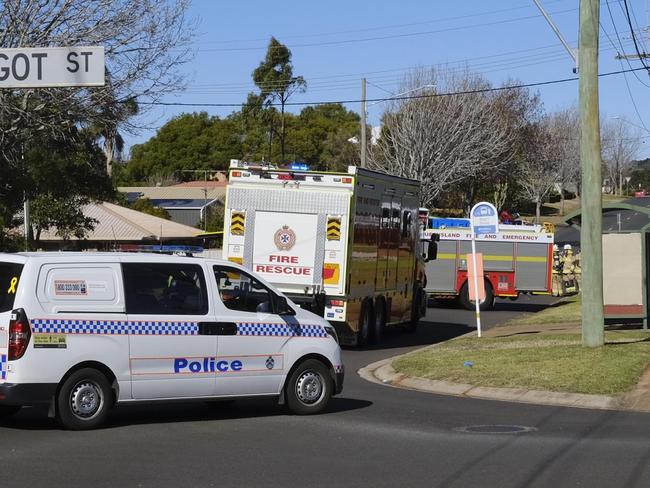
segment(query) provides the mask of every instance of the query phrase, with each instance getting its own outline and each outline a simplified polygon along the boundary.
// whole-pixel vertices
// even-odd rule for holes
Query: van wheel
[[[19,406],[9,405],[0,405],[0,419],[7,418],[12,416],[19,412],[22,407],[23,406],[17,405]]]
[[[383,334],[386,322],[386,311],[384,302],[381,299],[376,302],[374,309],[374,317],[372,335],[372,342],[376,344],[382,342]]]
[[[420,315],[422,307],[423,302],[426,298],[424,293],[422,289],[418,289],[415,294],[411,309],[411,317],[410,321],[406,323],[404,330],[410,333],[413,333],[417,331],[417,329],[421,315]]]
[[[369,341],[372,316],[372,308],[368,302],[364,302],[362,306],[359,322],[359,328],[357,332],[357,346],[362,347],[367,345]]]
[[[292,373],[285,387],[287,405],[292,413],[300,415],[306,415],[319,413],[324,410],[332,395],[333,390],[331,376],[329,370],[322,362],[314,359],[308,359],[300,364]]]
[[[492,287],[488,280],[485,280],[485,299],[480,302],[479,307],[481,311],[489,310],[493,308],[495,299]],[[470,310],[475,310],[475,306],[474,301],[469,300],[469,286],[467,280],[463,285],[460,292],[459,299],[461,304],[465,309]]]
[[[103,423],[113,402],[111,387],[106,377],[100,372],[94,369],[86,368],[75,372],[67,378],[61,387],[57,399],[57,417],[62,426],[71,430],[86,430],[95,428]]]

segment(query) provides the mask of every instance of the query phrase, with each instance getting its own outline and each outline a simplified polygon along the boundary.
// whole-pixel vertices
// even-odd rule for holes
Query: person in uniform
[[[581,288],[581,252],[579,248],[574,255],[574,275],[576,287],[576,292],[580,292]]]
[[[578,292],[575,285],[574,266],[574,259],[572,247],[570,244],[565,244],[564,249],[564,255],[562,273],[563,278],[564,288],[566,292]]]
[[[558,297],[563,296],[564,292],[562,277],[562,271],[563,265],[558,245],[554,243],[553,248],[553,254],[552,277],[552,295]]]

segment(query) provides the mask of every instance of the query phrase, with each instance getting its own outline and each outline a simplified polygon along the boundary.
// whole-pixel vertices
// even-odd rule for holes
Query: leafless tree
[[[507,124],[495,108],[497,98],[494,93],[482,91],[490,87],[488,82],[479,76],[466,72],[416,70],[405,79],[400,92],[423,97],[397,100],[390,103],[382,118],[382,132],[377,144],[370,153],[369,166],[391,173],[420,180],[423,186],[421,205],[430,206],[448,186],[478,175],[487,168],[495,172],[513,156],[512,134]]]
[[[105,87],[84,89],[74,88],[4,90],[0,92],[0,147],[5,160],[15,160],[17,148],[27,140],[31,132],[46,132],[62,138],[80,128],[103,125],[114,129],[102,132],[115,133],[113,115],[120,110],[107,110],[107,106],[135,100],[140,104],[154,102],[164,95],[179,90],[185,82],[178,68],[191,59],[188,47],[193,35],[192,21],[187,19],[189,0],[49,0],[5,0],[0,3],[0,44],[1,48],[99,45],[105,48],[107,75],[111,80]],[[128,119],[118,121],[125,130],[134,128]]]
[[[555,141],[556,157],[558,158],[557,165],[557,178],[556,182],[560,197],[560,214],[564,215],[564,193],[572,188],[576,193],[579,191],[581,174],[580,161],[580,144],[579,115],[576,106],[550,114],[548,117],[546,127],[549,132],[549,137]]]
[[[553,120],[549,117],[545,117],[538,121],[530,124],[526,131],[526,143],[520,156],[519,165],[521,190],[524,197],[536,205],[536,217],[535,222],[539,224],[541,212],[541,206],[548,194],[557,182],[564,151],[558,146],[554,131]]]
[[[630,168],[632,163],[638,155],[642,141],[639,129],[630,122],[623,118],[607,119],[602,125],[601,135],[603,159],[605,166],[605,171],[609,181],[613,193],[623,194],[623,179],[625,174]]]

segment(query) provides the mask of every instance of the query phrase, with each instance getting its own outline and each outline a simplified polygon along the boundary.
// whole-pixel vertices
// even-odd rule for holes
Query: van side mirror
[[[437,258],[438,246],[438,244],[435,240],[431,239],[429,242],[427,251],[427,255],[425,261],[427,262],[438,259]]]
[[[289,305],[287,299],[283,296],[277,295],[275,301],[275,310],[276,314],[281,315],[287,315],[292,316],[297,314]]]

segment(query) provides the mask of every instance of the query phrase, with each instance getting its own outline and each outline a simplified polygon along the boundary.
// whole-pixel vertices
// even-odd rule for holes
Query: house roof
[[[207,199],[209,202],[215,200],[223,200],[225,197],[226,189],[225,185],[219,187],[207,188],[207,192],[204,187],[179,187],[175,186],[159,187],[146,187],[142,186],[130,187],[118,187],[118,191],[126,193],[129,200],[135,200],[139,197],[154,200],[203,200]]]
[[[206,200],[204,199],[175,199],[167,200],[159,199],[150,200],[154,206],[159,207],[166,209],[200,209],[206,206]],[[210,205],[213,201],[207,200],[207,205]]]
[[[101,202],[84,206],[84,215],[97,220],[94,230],[88,233],[85,239],[92,241],[140,241],[146,239],[193,238],[203,231],[198,229],[106,202]],[[45,241],[62,240],[56,233],[56,229],[51,229],[41,234],[41,240]]]
[[[215,181],[203,181],[200,180],[196,181],[191,181],[185,182],[178,184],[172,186],[178,188],[209,188],[207,189],[225,187],[227,184],[227,180]]]

